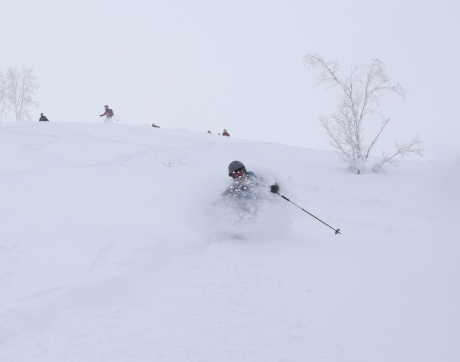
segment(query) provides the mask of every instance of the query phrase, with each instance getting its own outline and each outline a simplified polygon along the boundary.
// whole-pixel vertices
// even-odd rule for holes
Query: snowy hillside
[[[259,143],[201,133],[114,124],[38,123],[0,124],[0,362],[53,362],[250,361],[344,361],[381,362],[433,361],[454,362],[460,360],[460,166],[406,160],[385,175],[346,173],[333,153],[271,143]],[[231,181],[227,174],[228,163],[237,159],[269,183],[276,181],[285,196],[342,232],[341,236],[278,196],[265,202],[254,219],[239,226],[220,208],[219,196]]]

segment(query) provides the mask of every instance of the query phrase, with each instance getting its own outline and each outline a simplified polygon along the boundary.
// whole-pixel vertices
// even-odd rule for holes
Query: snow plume
[[[336,166],[334,153],[175,130],[113,124],[54,123],[0,123],[0,198],[3,206],[0,210],[0,362],[72,362],[267,361],[341,361],[345,362],[432,361],[460,361],[458,342],[460,321],[458,279],[460,274],[459,191],[460,167],[429,162],[402,161],[400,170],[383,176],[369,173],[358,179]],[[248,204],[220,197],[233,181],[227,174],[228,163],[238,159],[261,180]],[[268,189],[275,181],[280,187],[281,194],[343,232],[339,235]]]
[[[230,239],[257,240],[261,241],[265,240],[284,239],[289,233],[289,227],[292,213],[291,210],[287,209],[280,198],[276,195],[270,195],[266,189],[266,196],[243,204],[227,198],[221,198],[211,205],[207,211],[209,216],[208,219],[213,223],[210,225],[211,235],[215,240]]]
[[[255,185],[253,198],[246,200],[240,200],[230,197],[221,196],[230,185],[231,181],[214,176],[210,176],[207,180],[208,187],[202,187],[202,182],[198,179],[191,181],[191,188],[199,191],[188,196],[186,201],[187,205],[184,211],[188,220],[184,221],[189,224],[199,238],[205,241],[214,241],[230,239],[243,240],[270,240],[288,237],[292,216],[292,209],[277,195],[270,193],[268,179],[260,177],[260,183]]]

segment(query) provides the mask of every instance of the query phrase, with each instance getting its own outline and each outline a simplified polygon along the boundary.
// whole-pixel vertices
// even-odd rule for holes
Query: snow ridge
[[[0,201],[0,352],[0,361],[139,361],[459,361],[458,341],[460,337],[459,241],[460,169],[454,165],[407,161],[385,175],[371,174],[354,175],[345,171],[332,153],[272,143],[253,142],[203,133],[114,124],[57,123],[0,124]],[[219,196],[228,185],[227,164],[236,159],[269,183],[277,182],[286,196],[343,233],[339,235],[285,201],[268,193],[255,219],[243,220],[221,205]]]

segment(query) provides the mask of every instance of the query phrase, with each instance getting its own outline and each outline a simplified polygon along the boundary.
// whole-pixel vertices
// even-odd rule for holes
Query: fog
[[[231,1],[103,1],[1,0],[0,5],[0,70],[4,71],[9,67],[32,66],[41,88],[36,95],[41,107],[32,110],[34,122],[42,111],[52,121],[99,122],[105,103],[111,107],[120,123],[129,124],[155,123],[164,128],[180,128],[199,132],[228,130],[232,137],[261,141],[271,141],[311,148],[330,150],[317,117],[334,112],[336,91],[313,87],[317,71],[304,67],[304,57],[313,52],[339,62],[344,70],[373,58],[382,59],[393,82],[398,82],[409,91],[406,104],[392,96],[382,95],[381,109],[391,120],[375,149],[376,156],[381,148],[391,151],[394,141],[409,142],[418,132],[424,140],[427,149],[424,160],[454,162],[459,156],[460,112],[458,108],[460,73],[456,70],[460,52],[459,3],[455,1],[419,2],[394,0],[382,2],[356,1]],[[368,139],[379,124],[367,124]],[[14,120],[11,113],[6,121]]]

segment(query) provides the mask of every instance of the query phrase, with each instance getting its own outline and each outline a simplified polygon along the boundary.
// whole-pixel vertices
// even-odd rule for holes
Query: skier
[[[228,175],[234,180],[231,184],[220,197],[226,200],[232,200],[239,209],[243,209],[250,213],[255,213],[259,207],[260,201],[268,195],[264,190],[264,186],[267,186],[263,179],[257,176],[251,171],[247,171],[245,166],[242,162],[235,160],[230,163],[228,167]],[[279,185],[273,184],[268,191],[276,193],[279,189]],[[276,190],[275,192],[271,190]]]
[[[113,110],[108,108],[108,105],[104,105],[105,111],[106,112],[99,116],[101,117],[106,116],[105,120],[104,118],[104,123],[108,123],[111,122],[112,118],[114,115],[114,114]]]
[[[43,121],[48,122],[49,121],[46,116],[43,115],[43,113],[41,113],[41,117],[40,117],[39,121]]]
[[[228,174],[233,180],[232,184],[228,187],[222,195],[222,197],[230,197],[236,200],[248,200],[254,198],[254,187],[258,185],[260,181],[255,174],[251,171],[247,171],[245,166],[242,162],[235,160],[230,163],[228,167]]]
[[[251,171],[247,171],[245,166],[242,162],[235,160],[230,163],[228,167],[228,175],[234,179],[232,183],[222,195],[223,196],[230,196],[236,199],[250,199],[255,197],[255,187],[262,185],[263,181],[260,177],[258,177]],[[276,183],[270,186],[270,192],[275,193],[279,191],[279,187]]]
[[[224,129],[222,135],[222,136],[226,136],[228,137],[231,135],[226,131],[228,130]]]
[[[152,122],[152,127],[156,128],[160,128],[160,127],[156,125],[153,123]]]

